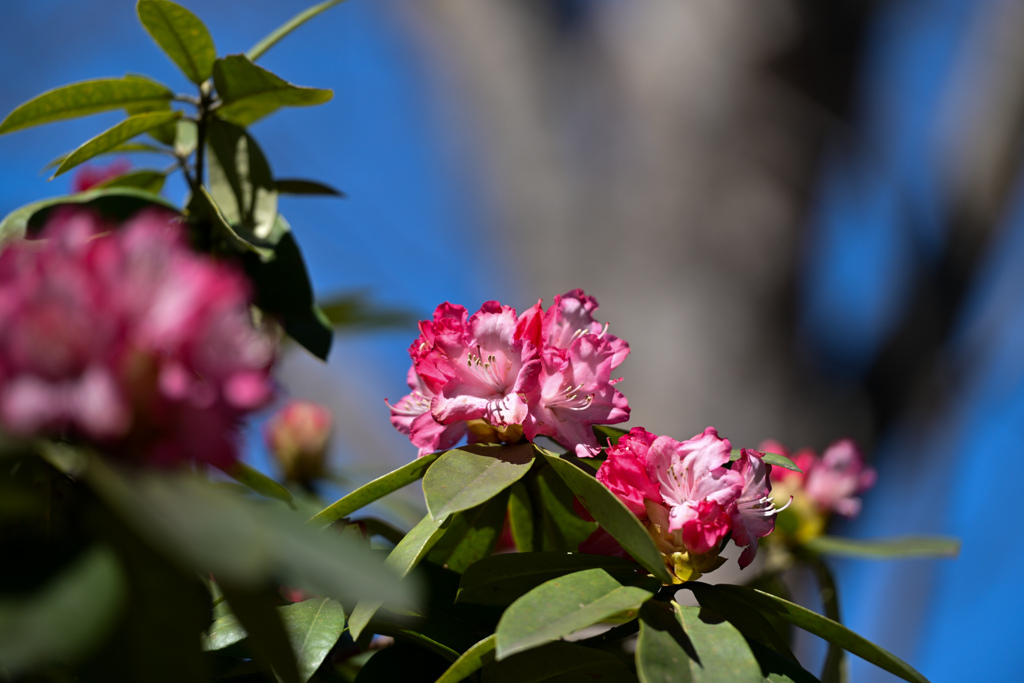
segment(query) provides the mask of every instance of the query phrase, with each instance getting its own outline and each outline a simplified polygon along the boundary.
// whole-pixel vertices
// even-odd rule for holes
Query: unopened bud
[[[268,448],[281,465],[286,479],[302,484],[307,484],[324,475],[324,466],[332,428],[332,415],[325,406],[306,401],[292,401],[275,414],[267,424],[264,435]]]

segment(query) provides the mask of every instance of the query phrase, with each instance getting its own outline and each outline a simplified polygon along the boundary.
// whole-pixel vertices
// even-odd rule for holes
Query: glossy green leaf
[[[752,608],[776,615],[794,625],[837,645],[871,663],[905,680],[915,683],[926,683],[927,679],[905,662],[886,650],[860,636],[842,625],[803,607],[764,592],[740,586],[718,585],[716,589],[745,602]]]
[[[210,193],[221,212],[238,234],[251,243],[261,246],[274,246],[274,237],[280,238],[281,232],[274,232],[278,198],[269,164],[255,140],[242,127],[215,119],[210,121],[207,136],[209,153],[207,160]]]
[[[273,479],[244,463],[236,462],[230,469],[224,470],[226,474],[248,488],[266,497],[276,499],[294,506],[294,500],[290,491],[284,486]]]
[[[138,169],[109,179],[94,186],[98,189],[117,187],[131,187],[155,194],[159,193],[163,187],[166,177],[162,171],[151,169]]]
[[[168,0],[139,0],[137,10],[140,21],[153,39],[193,83],[200,84],[212,75],[213,64],[216,57],[216,51],[212,37],[202,21],[191,12],[183,7]]]
[[[623,582],[636,578],[638,566],[630,560],[615,557],[561,552],[529,553],[520,552],[497,555],[482,559],[466,569],[461,579],[456,601],[484,605],[507,605],[549,580],[585,570],[599,568]]]
[[[405,329],[415,327],[419,316],[402,309],[387,308],[368,300],[367,296],[361,293],[356,293],[326,298],[318,303],[331,325],[337,328],[356,329],[363,330],[389,328],[394,329]]]
[[[502,616],[496,631],[496,658],[500,660],[517,653],[560,638],[621,613],[639,609],[654,594],[640,588],[622,585],[602,569],[589,569],[547,581],[512,603]]]
[[[299,680],[304,683],[312,677],[342,634],[345,624],[345,614],[342,605],[336,601],[328,598],[317,598],[279,608],[280,613],[291,643],[298,666]]]
[[[604,651],[564,642],[554,642],[512,656],[484,667],[480,673],[482,683],[634,683],[637,679],[622,659]]]
[[[68,155],[57,168],[52,177],[58,176],[83,162],[112,149],[132,138],[147,131],[177,120],[181,115],[180,111],[138,114],[130,117],[86,142]]]
[[[84,116],[104,111],[138,105],[158,103],[170,101],[175,94],[165,86],[149,79],[136,77],[125,77],[90,80],[60,87],[42,94],[16,108],[0,124],[0,134],[6,133],[50,122]]]
[[[274,593],[265,589],[236,589],[228,583],[221,582],[220,587],[240,625],[245,629],[247,639],[251,645],[250,650],[256,659],[262,661],[274,671],[281,683],[299,683],[299,676],[296,658],[283,623],[282,618],[276,607]]]
[[[748,603],[730,594],[720,590],[717,585],[710,585],[697,582],[692,582],[686,585],[691,590],[701,606],[715,612],[732,623],[740,632],[750,640],[764,644],[795,662],[796,658],[790,648],[788,640],[761,611],[751,609]]]
[[[772,453],[764,453],[763,461],[767,464],[780,467],[797,472],[803,471],[790,459],[780,454]],[[732,449],[730,456],[730,461],[736,461],[740,457],[742,449]]]
[[[9,676],[15,676],[45,664],[76,659],[87,654],[108,635],[123,607],[127,596],[126,576],[115,554],[104,547],[95,547],[82,555],[32,594],[0,598],[0,671]]]
[[[243,55],[231,55],[214,61],[213,80],[223,103],[213,111],[220,119],[242,126],[247,126],[284,106],[310,106],[325,103],[333,97],[332,91],[328,90],[296,86],[255,64]]]
[[[245,54],[250,60],[255,61],[278,42],[306,22],[330,8],[346,0],[327,0],[300,12],[262,39]]]
[[[122,219],[148,206],[157,206],[177,212],[177,207],[164,198],[137,188],[119,187],[104,189],[93,189],[79,194],[49,198],[23,206],[13,211],[0,221],[0,244],[9,239],[17,239],[25,236],[30,226],[35,226],[52,210],[59,206],[70,204],[85,204],[91,206],[101,213]]]
[[[935,536],[915,536],[873,539],[855,539],[826,536],[820,536],[805,543],[802,548],[817,554],[850,557],[865,559],[896,559],[918,557],[924,558],[937,557],[955,557],[959,554],[961,543],[958,539]]]
[[[544,457],[598,523],[615,538],[634,559],[665,583],[671,583],[672,578],[664,564],[662,556],[646,529],[633,513],[612,493],[591,475],[586,473],[574,465],[551,454],[545,453]]]
[[[508,500],[508,491],[503,491],[487,501],[473,508],[455,514],[446,532],[435,545],[429,556],[430,561],[456,572],[461,573],[478,561],[491,555],[503,530]]]
[[[405,577],[424,557],[443,534],[449,523],[447,518],[439,520],[433,518],[428,514],[400,541],[387,557],[385,564],[395,570],[401,577]],[[357,604],[349,620],[349,629],[356,640],[382,604],[381,601],[363,600]]]
[[[358,510],[390,493],[394,492],[423,477],[428,468],[441,454],[432,452],[370,482],[335,502],[309,520],[309,524],[316,526],[325,526],[350,515]]]
[[[496,645],[496,636],[492,634],[473,645],[461,655],[434,683],[458,683],[471,674],[494,661],[494,653]]]
[[[520,479],[528,472],[533,463],[534,451],[532,444],[523,444],[515,446],[491,448],[480,454],[462,450],[452,450],[442,455],[426,473],[423,483],[424,494],[429,512],[436,519],[444,518],[453,513],[474,507],[488,500]]]
[[[275,187],[278,192],[282,194],[324,196],[345,197],[346,194],[326,184],[315,181],[300,179],[275,179]]]
[[[204,635],[202,644],[204,651],[213,651],[223,649],[235,644],[245,639],[248,634],[237,618],[232,612],[227,611],[227,613],[215,619],[208,632]],[[226,600],[220,603],[226,607]]]

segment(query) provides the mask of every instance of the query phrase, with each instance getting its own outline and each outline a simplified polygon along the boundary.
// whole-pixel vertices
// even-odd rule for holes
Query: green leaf
[[[446,452],[425,474],[423,484],[424,494],[429,512],[436,519],[442,519],[454,513],[474,507],[488,500],[520,479],[528,472],[533,462],[534,452],[532,444],[522,444],[517,446],[482,449],[486,454],[473,453],[466,450],[454,450]]]
[[[115,554],[104,547],[95,547],[87,551],[34,593],[0,599],[0,670],[7,676],[14,676],[57,661],[73,661],[89,653],[109,634],[126,601],[126,576]]]
[[[346,0],[327,0],[304,10],[297,14],[285,23],[273,31],[262,39],[245,54],[250,60],[255,61],[278,42],[304,23],[330,8]]]
[[[697,582],[692,582],[686,585],[691,590],[701,606],[717,613],[728,620],[747,638],[771,648],[795,662],[797,657],[792,653],[787,638],[779,632],[761,611],[750,609],[749,604],[719,589],[717,585],[710,585]]]
[[[279,613],[276,607],[274,594],[266,589],[250,590],[242,590],[234,588],[228,583],[221,582],[220,587],[240,625],[245,629],[253,653],[256,658],[264,661],[275,672],[282,683],[300,683],[296,659]]]
[[[665,583],[672,583],[672,578],[664,564],[663,557],[643,525],[618,498],[592,476],[569,462],[545,452],[544,457],[598,523],[615,538],[634,559]]]
[[[815,554],[832,555],[865,559],[895,559],[917,557],[956,557],[959,553],[961,544],[959,539],[936,536],[915,536],[874,539],[854,539],[826,536],[819,536],[805,543],[802,548]]]
[[[927,679],[905,662],[886,650],[874,644],[840,624],[803,607],[764,592],[744,587],[723,584],[716,586],[717,590],[745,602],[752,608],[765,613],[773,614],[794,625],[837,645],[871,663],[905,680],[915,683],[927,683]]]
[[[298,666],[299,680],[304,683],[312,677],[342,634],[345,624],[345,614],[342,605],[336,601],[328,598],[317,598],[279,608],[280,613],[291,643]]]
[[[203,22],[191,12],[183,7],[167,0],[139,0],[137,10],[141,23],[153,39],[193,83],[200,84],[211,76],[216,53],[213,39]]]
[[[430,561],[456,572],[461,573],[478,561],[491,555],[503,530],[508,500],[508,492],[504,491],[478,506],[455,514],[446,532],[435,545],[429,556]]]
[[[183,120],[176,122],[174,141],[173,139],[174,153],[182,157],[187,157],[195,151],[197,147],[198,137],[197,125],[193,120]]]
[[[501,660],[514,654],[563,637],[621,613],[640,609],[641,605],[654,595],[650,592],[633,586],[623,586],[602,569],[589,569],[547,581],[512,603],[502,616],[496,631],[496,658]]]
[[[224,649],[245,639],[248,633],[233,613],[229,612],[217,618],[203,638],[203,651],[212,651]],[[227,605],[226,600],[222,604]]]
[[[400,541],[387,557],[385,564],[392,568],[403,578],[418,564],[443,534],[449,523],[447,518],[439,520],[434,519],[428,514]],[[360,634],[383,603],[382,601],[364,600],[357,604],[349,620],[349,629],[354,639],[358,639]]]
[[[275,179],[275,188],[280,194],[303,195],[322,195],[339,197],[344,198],[346,194],[326,184],[315,181],[300,179]]]
[[[148,153],[169,155],[173,153],[167,148],[148,143],[134,142],[129,142],[117,146],[97,156],[126,154],[127,153]],[[67,156],[66,154],[58,157],[47,163],[41,170],[44,171],[59,166]]]
[[[535,649],[517,654],[484,667],[481,673],[483,683],[597,683],[604,681],[611,683],[631,683],[637,680],[626,664],[622,659],[604,651],[564,642],[553,642]]]
[[[205,187],[200,186],[187,203],[186,209],[191,221],[206,221],[211,225],[217,235],[224,241],[225,245],[244,255],[250,253],[254,254],[264,261],[268,261],[274,258],[274,249],[255,245],[240,236],[228,222]]]
[[[123,78],[111,78],[91,80],[60,87],[42,94],[16,108],[0,124],[0,134],[6,133],[50,122],[84,116],[104,111],[132,106],[169,102],[175,94],[165,86],[149,79],[127,76]]]
[[[215,61],[213,69],[213,80],[223,103],[213,111],[220,119],[242,126],[247,126],[284,106],[310,106],[325,103],[333,97],[332,91],[328,90],[296,86],[255,64],[243,55],[230,55]]]
[[[424,456],[370,482],[340,499],[326,508],[309,520],[309,524],[316,526],[326,526],[351,514],[388,494],[398,490],[423,477],[428,467],[442,454],[434,453]]]
[[[159,193],[164,184],[166,177],[162,171],[151,169],[141,169],[132,171],[107,180],[94,186],[98,189],[117,187],[131,187],[155,194]]]
[[[494,661],[494,652],[496,645],[496,636],[492,634],[473,645],[461,655],[435,683],[458,683],[471,674]]]
[[[274,237],[280,237],[280,233],[274,232],[278,198],[269,164],[255,140],[241,127],[214,118],[210,122],[207,135],[208,146],[211,153],[207,157],[210,193],[225,218],[242,237],[251,243],[262,246],[271,246],[275,244]]]
[[[177,207],[164,198],[136,188],[118,187],[120,188],[94,189],[74,195],[62,196],[41,200],[21,207],[13,211],[0,221],[0,244],[10,239],[24,238],[30,226],[38,226],[49,212],[59,206],[71,204],[87,204],[103,214],[119,218],[125,218],[148,206],[154,205],[177,212]]]
[[[238,462],[227,470],[223,470],[228,476],[263,496],[283,501],[294,507],[294,500],[289,490],[284,486],[273,479],[244,463]]]
[[[534,544],[534,530],[533,519],[534,513],[530,498],[529,491],[521,479],[510,487],[510,496],[508,510],[509,524],[514,543],[519,552],[531,552],[537,549]]]
[[[485,558],[468,567],[462,576],[456,601],[484,605],[507,605],[547,581],[584,570],[600,568],[612,576],[625,582],[636,577],[638,566],[628,559],[606,556],[557,552],[535,553],[521,552],[503,554]]]
[[[784,455],[773,453],[764,453],[763,461],[764,463],[780,467],[797,472],[803,471],[791,460]],[[730,456],[730,461],[736,461],[740,457],[742,449],[732,449]]]
[[[403,329],[415,326],[419,316],[405,310],[384,308],[367,300],[365,294],[357,293],[328,298],[318,304],[332,326],[365,330],[386,328]]]
[[[176,120],[182,116],[180,111],[137,114],[128,118],[80,146],[67,156],[56,169],[51,179],[73,168],[83,162],[112,149],[132,138],[140,134]]]
[[[598,527],[597,523],[584,520],[575,509],[575,496],[556,472],[550,466],[536,468],[529,478],[525,480],[530,494],[534,528],[534,550],[545,551],[566,551],[575,552],[581,543],[587,539]]]

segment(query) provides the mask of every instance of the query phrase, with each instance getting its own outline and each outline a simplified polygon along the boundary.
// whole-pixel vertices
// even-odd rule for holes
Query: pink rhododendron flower
[[[108,452],[162,466],[197,460],[226,468],[236,459],[236,431],[243,415],[268,403],[274,392],[268,373],[273,359],[273,345],[253,328],[249,316],[249,286],[243,275],[233,268],[192,252],[186,245],[176,215],[158,211],[143,212],[118,229],[85,210],[64,209],[53,215],[37,239],[9,244],[0,255],[0,426],[17,435],[63,432],[97,441]]]
[[[749,565],[757,551],[758,539],[773,531],[775,510],[770,497],[769,468],[758,451],[743,449],[738,460],[730,465],[731,445],[711,427],[683,443],[666,436],[656,436],[638,427],[607,449],[607,458],[598,471],[597,478],[622,500],[645,525],[665,557],[667,565],[681,581],[691,580],[722,565],[719,553],[726,538],[730,536],[737,545],[746,547],[738,560],[741,567]],[[600,530],[580,546],[580,551],[607,554],[609,547],[607,533]]]
[[[445,303],[437,307],[432,320],[420,322],[420,335],[409,349],[413,364],[407,381],[412,392],[391,406],[393,425],[419,447],[420,455],[454,445],[468,432],[471,440],[495,440],[512,441],[546,435],[583,455],[595,455],[600,448],[590,426],[597,424],[610,424],[628,420],[629,408],[625,397],[612,386],[611,371],[621,363],[629,351],[627,343],[611,335],[591,316],[598,303],[578,289],[558,297],[546,312],[539,302],[519,318],[514,309],[491,300],[470,317],[463,307]]]
[[[271,417],[264,428],[264,437],[268,448],[281,465],[287,480],[306,484],[323,475],[325,460],[332,430],[333,418],[329,409],[315,402],[296,400],[288,403]]]
[[[119,158],[104,166],[93,164],[88,164],[78,167],[72,177],[72,192],[76,193],[88,190],[106,181],[125,174],[132,168],[131,162],[124,158]]]
[[[789,488],[794,496],[805,496],[819,513],[835,513],[848,517],[857,516],[861,507],[861,500],[857,497],[872,487],[876,480],[876,471],[865,463],[862,454],[852,439],[841,439],[830,445],[819,459],[811,449],[802,449],[793,456],[793,461],[803,470],[803,474],[780,468],[772,469],[772,479]],[[767,441],[762,444],[762,450],[788,455],[788,451],[779,442]]]

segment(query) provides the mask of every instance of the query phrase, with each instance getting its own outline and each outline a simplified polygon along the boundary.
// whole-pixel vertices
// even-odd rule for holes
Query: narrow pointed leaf
[[[241,126],[246,126],[284,106],[312,106],[329,101],[333,96],[332,91],[328,90],[296,86],[255,64],[243,55],[230,55],[214,62],[213,79],[222,102],[215,112],[218,117]]]
[[[434,453],[424,456],[372,481],[340,499],[326,508],[309,520],[309,524],[316,526],[326,526],[351,514],[388,494],[398,490],[423,477],[428,467],[442,454]]]
[[[780,454],[772,453],[764,453],[763,461],[768,464],[780,467],[797,472],[803,471],[790,459]],[[730,461],[736,461],[740,456],[742,449],[732,449],[730,456]]]
[[[367,330],[385,328],[400,329],[415,326],[419,316],[410,311],[402,309],[386,308],[369,300],[367,296],[360,293],[330,297],[319,302],[320,307],[332,326],[339,328]]]
[[[132,187],[156,194],[163,188],[166,177],[163,172],[153,169],[138,169],[109,179],[94,186],[98,189],[117,187]]]
[[[496,631],[496,656],[498,661],[514,654],[563,637],[623,612],[639,609],[654,594],[640,588],[623,586],[602,569],[589,569],[548,581],[516,600],[503,614]]]
[[[200,84],[212,75],[213,64],[216,58],[216,51],[212,37],[203,22],[186,8],[167,0],[139,0],[137,10],[141,23],[153,39],[193,83]]]
[[[418,564],[443,534],[449,523],[447,518],[439,520],[434,519],[428,514],[400,541],[387,557],[385,563],[404,577]],[[358,639],[363,630],[383,603],[379,601],[364,600],[357,604],[349,620],[349,629],[354,639]]]
[[[328,598],[317,598],[279,608],[279,612],[290,641],[298,666],[299,680],[304,683],[312,677],[342,634],[345,624],[345,614],[342,605],[336,601]]]
[[[927,679],[905,662],[886,650],[848,629],[842,625],[803,607],[764,592],[740,586],[718,585],[717,589],[744,601],[753,608],[776,615],[792,624],[841,647],[853,654],[897,676],[913,683],[927,683]]]
[[[475,644],[463,653],[435,683],[458,683],[473,673],[494,661],[494,653],[496,645],[496,636],[492,634]]]
[[[130,117],[86,142],[67,156],[56,169],[52,177],[58,176],[85,161],[110,150],[140,134],[176,120],[181,117],[181,113],[175,111],[140,114]]]
[[[332,7],[346,0],[327,0],[302,11],[263,38],[245,54],[250,60],[255,61],[278,42],[304,23]]]
[[[441,456],[425,475],[423,485],[427,508],[436,520],[454,513],[474,507],[488,500],[520,479],[528,472],[533,463],[534,451],[531,443],[504,448],[499,447],[488,450],[486,455],[460,450],[452,450]]]
[[[175,94],[165,86],[149,79],[136,77],[125,77],[90,80],[60,87],[42,94],[16,108],[0,124],[0,134],[6,133],[50,122],[84,116],[104,111],[137,105],[158,103],[170,101]]]
[[[167,148],[148,143],[134,142],[129,142],[117,146],[97,156],[133,153],[150,153],[172,155],[171,150]],[[41,170],[44,171],[59,166],[67,156],[66,154],[58,157],[47,163]]]
[[[935,557],[956,557],[959,553],[961,543],[958,539],[935,536],[915,536],[873,539],[854,539],[826,536],[820,536],[805,543],[802,548],[817,554],[832,555],[865,559],[894,559],[918,557],[924,558]]]
[[[342,198],[346,196],[343,192],[323,183],[301,179],[276,179],[275,186],[278,192],[282,194],[301,195],[319,195],[340,197]]]
[[[294,504],[293,496],[287,488],[273,479],[244,463],[238,462],[225,472],[228,476],[261,495],[286,502],[290,505]]]
[[[545,452],[544,457],[600,525],[613,536],[634,559],[665,583],[672,583],[672,578],[664,564],[662,556],[644,526],[615,495],[593,477],[569,462]]]

